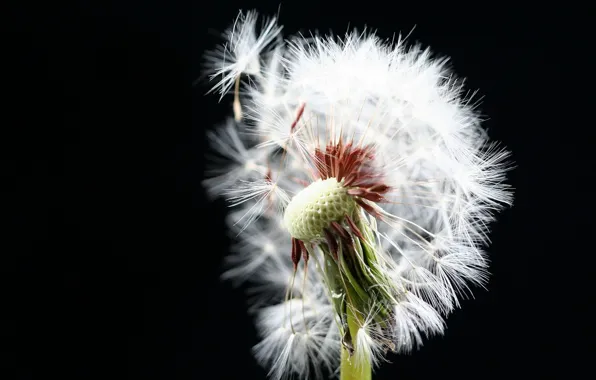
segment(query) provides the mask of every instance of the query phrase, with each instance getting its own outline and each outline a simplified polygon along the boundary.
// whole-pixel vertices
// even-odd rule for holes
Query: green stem
[[[362,363],[359,367],[355,367],[353,357],[351,358],[348,350],[342,346],[340,373],[340,380],[371,380],[372,376],[372,369],[369,362]],[[355,342],[357,335],[359,324],[350,307],[347,307],[347,321],[355,351],[357,348]]]

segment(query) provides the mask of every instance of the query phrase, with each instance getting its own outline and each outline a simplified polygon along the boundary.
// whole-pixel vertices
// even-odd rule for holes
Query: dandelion
[[[223,54],[210,62],[222,96],[235,83],[234,117],[209,136],[215,152],[227,165],[212,161],[211,177],[203,183],[210,193],[224,195],[234,208],[227,221],[238,240],[223,277],[239,283],[249,282],[258,329],[263,339],[254,348],[255,358],[269,369],[269,375],[276,380],[293,376],[312,379],[339,372],[342,379],[371,379],[372,370],[383,362],[388,352],[405,353],[420,347],[427,337],[444,333],[445,319],[475,287],[488,281],[487,262],[483,249],[488,243],[489,226],[497,212],[512,203],[512,191],[504,181],[509,164],[507,151],[487,139],[471,97],[465,94],[462,83],[450,72],[446,61],[417,46],[407,46],[402,38],[387,42],[370,33],[348,32],[344,38],[313,36],[281,40],[274,20],[267,21],[257,39],[256,13],[240,14],[228,37],[233,60],[229,62]],[[248,75],[240,102],[240,76]]]

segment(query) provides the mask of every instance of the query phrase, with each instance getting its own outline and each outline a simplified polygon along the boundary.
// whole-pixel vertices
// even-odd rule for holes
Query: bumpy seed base
[[[284,216],[284,221],[286,226],[292,237],[305,241],[310,241],[324,237],[324,229],[329,227],[331,222],[342,220],[346,214],[351,215],[356,206],[355,202],[351,196],[347,194],[347,190],[334,178],[325,179],[314,182],[297,194],[291,201],[287,207]]]

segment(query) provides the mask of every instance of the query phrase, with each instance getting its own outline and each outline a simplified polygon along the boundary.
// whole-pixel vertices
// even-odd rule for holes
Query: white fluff
[[[223,96],[229,91],[236,79],[242,74],[249,74],[258,75],[261,69],[260,60],[260,55],[276,37],[281,32],[281,27],[277,27],[275,18],[268,20],[260,33],[257,37],[256,28],[257,15],[256,12],[250,12],[244,13],[240,12],[232,27],[228,29],[224,35],[227,41],[225,44],[207,55],[207,59],[212,72],[210,76],[212,80],[218,78],[218,82],[213,87],[210,91],[217,91]]]
[[[384,217],[372,222],[387,276],[401,293],[395,297],[391,332],[378,331],[369,315],[355,342],[359,347],[357,360],[377,364],[382,357],[384,340],[389,339],[397,352],[408,352],[422,345],[425,337],[443,333],[445,326],[444,319],[472,289],[471,285],[483,285],[488,277],[488,263],[482,248],[488,241],[489,224],[498,210],[512,203],[512,192],[505,182],[505,173],[509,169],[508,152],[488,140],[470,98],[464,96],[463,84],[448,70],[447,59],[434,57],[428,49],[407,45],[400,39],[395,43],[381,40],[373,34],[350,32],[342,38],[314,36],[308,39],[299,36],[264,52],[281,30],[271,18],[258,38],[255,33],[256,13],[241,14],[228,34],[229,42],[216,56],[210,56],[216,90],[225,95],[240,74],[252,76],[242,102],[244,120],[238,124],[232,119],[210,136],[214,150],[226,159],[230,166],[218,166],[204,185],[211,194],[224,194],[236,208],[228,220],[238,240],[223,277],[241,282],[250,280],[258,314],[257,325],[263,339],[255,348],[256,358],[269,368],[274,380],[296,375],[300,378],[319,378],[336,369],[339,361],[340,339],[331,297],[319,273],[321,263],[313,256],[306,272],[300,267],[294,278],[290,250],[290,237],[282,222],[283,209],[290,199],[312,179],[307,158],[313,149],[339,137],[374,144],[376,153],[375,162],[391,189],[388,203],[370,204]],[[302,105],[305,111],[295,128],[290,127]]]

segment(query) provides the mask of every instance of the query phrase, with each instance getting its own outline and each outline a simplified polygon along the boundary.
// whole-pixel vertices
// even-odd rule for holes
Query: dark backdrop
[[[266,372],[256,364],[249,349],[257,342],[252,322],[247,316],[244,292],[219,281],[222,259],[228,248],[224,218],[227,206],[221,201],[207,202],[201,188],[205,149],[204,132],[225,117],[230,109],[229,98],[219,105],[217,96],[205,96],[207,84],[191,85],[200,74],[203,51],[219,43],[218,34],[233,21],[239,8],[256,9],[267,16],[278,12],[276,1],[165,2],[141,1],[31,5],[22,2],[10,7],[9,21],[17,21],[6,37],[2,88],[5,110],[1,129],[3,190],[2,206],[8,222],[3,231],[1,262],[4,302],[0,330],[7,345],[1,357],[10,379],[86,378],[173,379],[266,379]],[[284,1],[279,12],[285,35],[313,29],[343,33],[348,26],[371,26],[382,37],[413,31],[410,37],[451,58],[456,73],[467,77],[469,89],[480,89],[490,135],[510,148],[517,166],[508,179],[516,189],[515,205],[493,227],[490,255],[492,276],[487,291],[475,290],[475,297],[449,318],[446,336],[427,340],[425,347],[412,355],[391,357],[393,364],[383,365],[375,379],[396,379],[541,377],[574,378],[562,338],[571,335],[559,317],[575,306],[561,306],[565,282],[555,275],[565,263],[557,254],[565,245],[563,229],[573,228],[573,209],[566,222],[553,222],[552,201],[560,182],[551,181],[553,171],[564,177],[567,173],[551,148],[556,141],[558,153],[574,148],[559,137],[561,123],[560,56],[553,51],[560,48],[563,25],[554,11],[538,6],[473,3],[461,8],[424,2]]]

